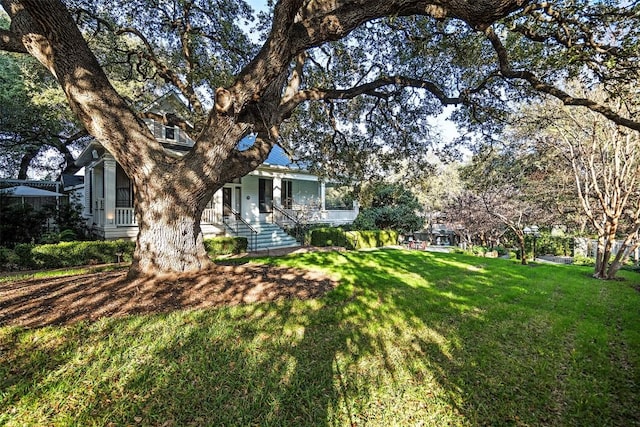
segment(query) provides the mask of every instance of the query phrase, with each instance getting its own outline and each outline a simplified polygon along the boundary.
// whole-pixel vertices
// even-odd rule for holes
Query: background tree
[[[572,178],[574,198],[579,201],[581,209],[591,228],[597,236],[598,246],[594,277],[605,279],[612,279],[628,257],[640,244],[638,233],[640,226],[640,159],[638,155],[640,148],[640,133],[620,126],[585,108],[568,109],[551,99],[543,104],[532,106],[526,110],[528,124],[522,131],[535,127],[539,130],[532,139],[542,148],[554,151],[559,168]],[[635,99],[631,98],[626,103],[618,105],[618,109],[627,109],[635,115]],[[608,96],[601,90],[594,90],[588,95],[595,99]],[[622,242],[615,252],[616,240]]]
[[[75,173],[79,168],[74,165],[75,155],[88,139],[86,132],[81,132],[77,124],[73,121],[71,112],[57,83],[38,66],[33,59],[4,53],[0,53],[0,163],[3,177],[22,179],[39,176],[55,179],[62,173]]]
[[[434,112],[439,104],[464,106],[455,116],[463,125],[490,133],[513,105],[506,101],[532,95],[531,90],[546,92],[571,105],[584,105],[627,127],[640,129],[640,124],[602,104],[570,95],[552,84],[561,76],[591,67],[592,76],[616,79],[633,73],[637,52],[632,40],[637,40],[638,4],[612,5],[603,2],[531,3],[525,0],[492,0],[480,2],[440,1],[322,1],[280,0],[275,4],[264,44],[256,50],[237,24],[251,15],[245,2],[199,0],[158,2],[140,0],[103,2],[22,0],[0,0],[11,21],[10,30],[0,30],[0,49],[33,55],[55,76],[80,122],[118,161],[134,183],[136,218],[140,229],[130,275],[197,270],[211,265],[202,245],[199,217],[214,192],[227,182],[257,168],[277,141],[315,160],[333,157],[338,168],[355,163],[354,171],[367,171],[370,164],[359,153],[373,152],[383,160],[400,155],[415,155],[426,139],[419,131],[425,129],[423,117]],[[116,91],[105,73],[104,60],[111,56],[135,78],[147,78],[173,85],[191,106],[195,147],[179,160],[167,154],[141,120],[134,104]],[[113,42],[109,51],[91,51],[79,28]],[[297,139],[299,126],[286,127],[287,120],[324,132]],[[241,152],[236,148],[238,141],[251,133],[257,135],[254,146]]]
[[[489,213],[481,197],[471,190],[467,189],[458,193],[448,201],[444,208],[444,212],[449,226],[458,236],[463,248],[476,245],[487,246],[492,246],[492,243],[499,242],[505,232],[505,228],[501,221]]]
[[[520,249],[522,264],[526,264],[526,240],[525,227],[533,225],[539,226],[551,224],[552,211],[549,206],[540,203],[541,196],[549,192],[546,183],[544,169],[540,164],[538,154],[534,151],[527,150],[522,146],[506,146],[498,148],[493,146],[486,146],[482,151],[474,156],[470,164],[462,168],[461,175],[468,189],[472,191],[478,197],[487,213],[493,217],[512,232]]]
[[[424,225],[424,219],[421,215],[422,207],[415,195],[402,184],[392,184],[381,182],[376,182],[366,187],[361,194],[361,208],[358,216],[353,223],[354,228],[366,230],[375,229],[386,229],[395,230],[401,233],[410,233],[421,229]]]

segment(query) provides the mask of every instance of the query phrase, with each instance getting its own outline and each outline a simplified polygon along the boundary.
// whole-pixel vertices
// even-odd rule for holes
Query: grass
[[[14,426],[35,425],[147,425],[160,426],[219,425],[375,425],[506,425],[640,425],[640,293],[634,289],[640,279],[637,273],[623,272],[624,281],[603,282],[590,278],[590,268],[546,265],[522,266],[508,261],[414,251],[379,250],[370,252],[314,253],[266,260],[275,264],[324,269],[341,278],[341,286],[320,300],[292,301],[124,318],[29,330],[16,327],[0,327],[0,425]]]

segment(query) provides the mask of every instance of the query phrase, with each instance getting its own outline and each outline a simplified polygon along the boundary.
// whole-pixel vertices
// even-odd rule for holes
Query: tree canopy
[[[326,174],[340,170],[361,178],[403,157],[420,158],[431,141],[427,116],[438,113],[444,104],[459,106],[453,117],[463,128],[490,135],[503,126],[516,101],[535,97],[541,93],[555,97],[567,105],[581,105],[629,129],[640,129],[635,111],[613,109],[610,101],[622,96],[617,83],[626,79],[637,80],[638,2],[533,2],[525,0],[447,1],[343,0],[279,0],[259,24],[265,35],[263,45],[256,46],[240,26],[252,16],[246,3],[227,0],[116,1],[0,0],[10,20],[10,28],[0,30],[0,49],[34,56],[56,78],[79,121],[119,162],[136,187],[136,216],[141,229],[131,274],[196,270],[209,265],[200,236],[199,217],[210,197],[220,186],[257,168],[277,142],[300,158],[312,159]],[[196,142],[190,153],[178,159],[166,153],[141,120],[146,113],[113,86],[113,72],[161,90],[171,85],[187,100],[192,114],[187,119],[170,116],[158,118],[189,129]],[[568,77],[600,82],[606,87],[611,98],[602,102],[574,94],[564,83]],[[257,135],[253,147],[238,150],[238,141],[249,134]]]
[[[353,223],[354,227],[365,230],[385,229],[396,230],[401,233],[409,233],[421,230],[424,225],[423,208],[415,195],[401,184],[392,184],[379,182],[370,184],[362,193],[363,202],[358,216]]]

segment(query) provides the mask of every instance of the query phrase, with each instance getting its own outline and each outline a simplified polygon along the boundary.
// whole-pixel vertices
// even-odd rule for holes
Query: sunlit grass
[[[632,287],[640,281],[637,273],[623,272],[626,281],[600,282],[589,277],[589,269],[567,266],[521,266],[508,261],[414,251],[387,250],[369,252],[315,253],[265,260],[276,264],[325,270],[340,278],[341,286],[320,300],[292,301],[116,319],[29,330],[13,327],[0,327],[0,425],[268,425],[617,425],[640,425],[640,293]]]

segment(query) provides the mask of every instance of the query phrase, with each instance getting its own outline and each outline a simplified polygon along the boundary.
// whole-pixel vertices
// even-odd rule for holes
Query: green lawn
[[[321,300],[292,301],[119,319],[29,330],[13,327],[0,327],[0,425],[155,425],[159,426],[222,425],[339,425],[403,426],[482,425],[518,426],[531,425],[640,425],[640,293],[633,288],[640,282],[638,273],[622,272],[626,280],[606,282],[590,279],[590,268],[544,265],[522,266],[509,261],[413,251],[383,250],[367,252],[315,253],[270,260],[276,264],[327,269],[341,279],[341,286]]]

